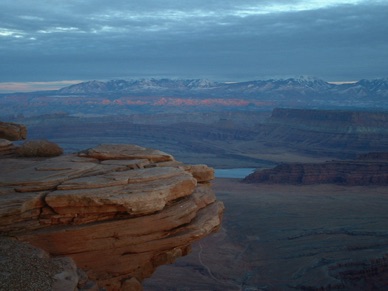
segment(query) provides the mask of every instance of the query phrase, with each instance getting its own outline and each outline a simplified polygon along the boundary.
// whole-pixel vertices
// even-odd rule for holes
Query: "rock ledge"
[[[151,275],[157,266],[173,262],[176,258],[189,252],[191,243],[219,229],[224,205],[217,200],[210,186],[210,182],[214,177],[214,170],[204,165],[185,165],[177,161],[170,155],[160,151],[137,146],[121,145],[102,145],[78,154],[61,156],[52,158],[21,158],[3,157],[1,161],[0,176],[0,229],[3,237],[10,236],[44,250],[52,256],[70,257],[85,272],[91,281],[97,281],[98,285],[108,290],[128,290],[129,286],[140,286],[139,282]]]

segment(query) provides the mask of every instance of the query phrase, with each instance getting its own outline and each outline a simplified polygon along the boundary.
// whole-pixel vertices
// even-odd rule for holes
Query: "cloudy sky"
[[[315,76],[328,81],[344,81],[388,77],[388,0],[235,0],[23,0],[0,0],[0,91],[13,86],[42,88],[83,80],[106,80],[120,78],[205,78],[222,81],[232,81],[289,77],[303,75]]]

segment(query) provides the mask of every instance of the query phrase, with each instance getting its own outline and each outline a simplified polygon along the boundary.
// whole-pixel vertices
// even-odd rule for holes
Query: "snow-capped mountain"
[[[219,87],[220,83],[202,79],[186,80],[156,79],[142,79],[138,80],[111,80],[106,82],[94,81],[90,81],[77,84],[66,87],[59,90],[59,93],[70,94],[77,94],[84,93],[82,94],[99,93],[134,93],[165,91],[170,91],[174,92],[179,91],[203,89],[211,89]]]
[[[262,80],[239,82],[218,82],[202,79],[154,79],[95,81],[84,82],[63,88],[56,91],[4,94],[0,94],[0,114],[6,115],[10,112],[9,108],[13,108],[13,114],[36,115],[49,112],[56,112],[114,114],[130,114],[136,112],[161,112],[194,111],[245,110],[268,110],[277,107],[333,109],[382,110],[388,110],[388,79],[364,80],[355,83],[337,84],[328,83],[320,79],[309,77],[297,77],[297,78]]]
[[[246,96],[247,97],[296,96],[308,96],[312,97],[321,96],[338,96],[361,97],[388,96],[388,79],[364,80],[355,83],[338,85],[326,82],[318,78],[301,76],[302,77],[274,80],[259,80],[242,82],[224,83],[201,79],[151,79],[129,80],[113,80],[105,82],[97,81],[90,81],[77,84],[63,88],[58,91],[59,94],[107,94],[111,93],[120,94],[122,93],[140,95],[159,94],[165,96],[198,96],[204,93],[206,96],[221,97]]]

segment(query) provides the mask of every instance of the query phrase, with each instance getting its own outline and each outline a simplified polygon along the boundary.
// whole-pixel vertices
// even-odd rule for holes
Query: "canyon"
[[[286,184],[242,183],[240,179],[217,178],[214,182],[214,188],[218,198],[225,203],[225,211],[221,231],[194,244],[192,251],[189,255],[178,259],[174,264],[161,266],[152,276],[144,281],[144,289],[148,291],[187,290],[315,290],[385,290],[388,285],[387,213],[388,191],[387,186],[349,186],[329,184],[295,185]]]
[[[36,250],[46,266],[55,263],[51,277],[60,278],[65,274],[75,274],[74,284],[86,290],[100,286],[108,288],[141,288],[140,281],[144,290],[354,290],[381,289],[387,287],[387,235],[386,231],[388,119],[384,80],[364,81],[339,86],[312,79],[238,83],[226,85],[203,81],[178,83],[158,80],[128,83],[118,82],[88,82],[65,88],[60,92],[40,92],[0,96],[0,102],[11,107],[1,115],[14,124],[25,124],[29,131],[25,141],[47,139],[61,146],[66,154],[57,157],[23,158],[14,156],[15,150],[24,145],[23,141],[0,140],[0,160],[9,169],[1,171],[4,198],[16,193],[8,218],[17,222],[14,227],[7,230],[20,241],[33,243],[42,249],[48,248],[48,255]],[[153,197],[150,189],[164,187],[160,194],[181,181],[188,193],[185,197],[157,199],[141,208],[130,208],[127,199],[120,196],[122,189],[136,195],[137,186],[144,185],[144,191]],[[240,179],[214,178],[210,166],[217,169],[256,168],[255,179],[248,184]],[[122,153],[157,150],[158,159],[139,157],[128,159]],[[99,242],[114,248],[105,259],[100,260]],[[145,222],[140,229],[123,230],[121,223],[131,225],[128,221]],[[13,170],[22,169],[26,175],[18,177],[11,186],[9,178]],[[32,215],[36,221],[24,232],[16,226],[24,225]],[[136,242],[126,249],[124,242],[129,237]],[[111,260],[118,257],[122,260],[116,270]],[[71,261],[57,262],[58,254],[62,254]],[[182,210],[182,217],[169,216]],[[151,225],[161,226],[163,230],[150,229]],[[55,249],[47,241],[59,242]],[[175,229],[170,218],[180,224]],[[123,269],[134,273],[125,277]],[[156,237],[155,243],[142,243]],[[210,225],[200,218],[210,218]],[[143,262],[141,255],[151,255]],[[73,240],[63,239],[69,233]],[[85,233],[90,226],[93,232]],[[110,193],[107,198],[100,193]],[[15,244],[14,240],[3,245]]]
[[[121,115],[88,117],[65,115],[45,115],[36,117],[11,119],[12,121],[25,124],[29,129],[29,138],[34,139],[46,138],[60,144],[69,153],[96,146],[101,143],[121,143],[136,144],[173,153],[176,158],[187,163],[197,163],[198,157],[201,157],[201,162],[217,168],[251,167],[256,168],[269,168],[283,162],[320,162],[336,159],[354,159],[360,154],[371,152],[384,152],[388,147],[388,113],[384,111],[354,111],[277,108],[269,112],[254,111],[200,112]]]

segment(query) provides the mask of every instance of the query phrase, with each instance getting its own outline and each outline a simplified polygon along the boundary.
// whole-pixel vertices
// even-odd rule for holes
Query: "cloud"
[[[166,77],[207,77],[219,79],[248,79],[279,75],[314,75],[328,79],[343,78],[377,77],[387,75],[388,59],[388,40],[385,36],[388,29],[386,18],[388,14],[388,5],[385,1],[335,0],[321,1],[316,0],[304,1],[234,1],[230,0],[164,1],[149,0],[137,1],[118,0],[109,2],[101,0],[79,1],[27,1],[3,0],[0,6],[0,80],[7,81],[23,80],[28,81],[72,79],[102,79],[128,76],[133,77],[161,76]]]
[[[26,92],[46,90],[55,90],[68,86],[82,82],[81,80],[62,80],[64,81],[44,82],[6,82],[0,83],[0,93],[19,92]]]

